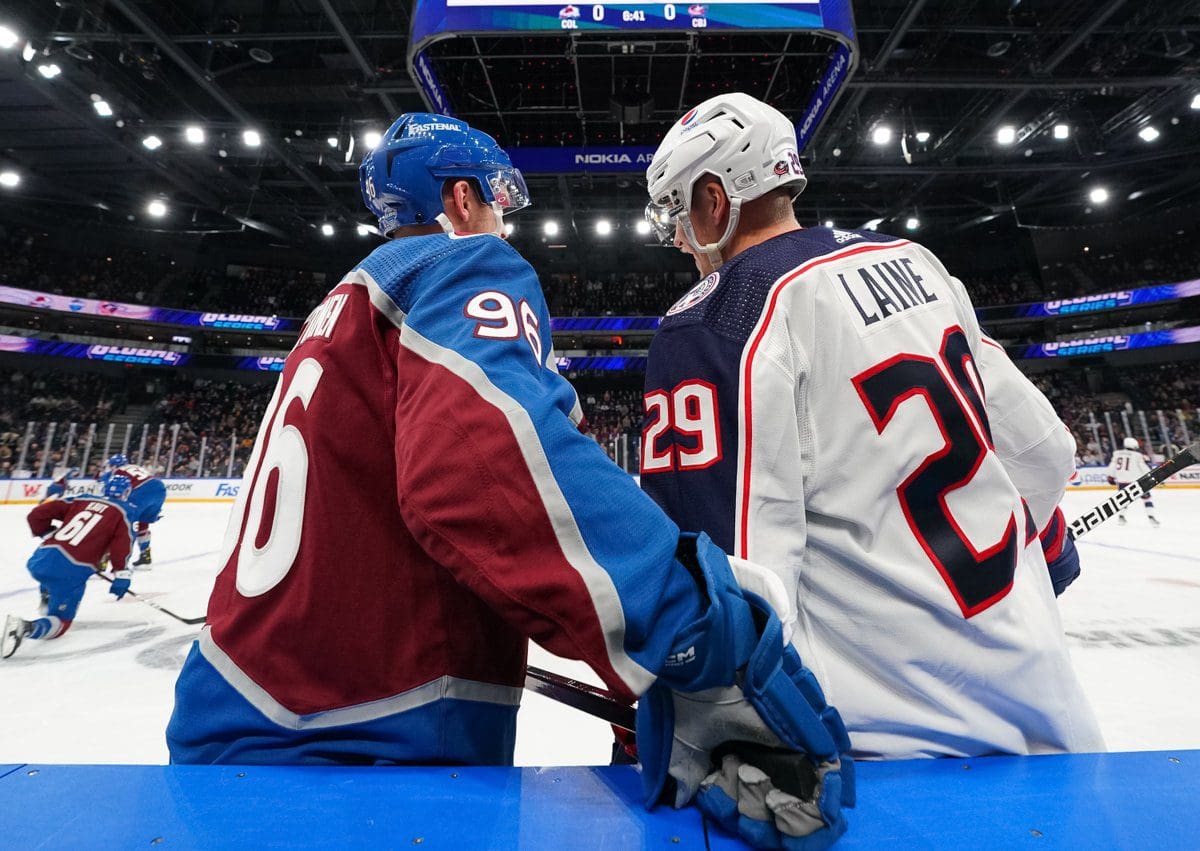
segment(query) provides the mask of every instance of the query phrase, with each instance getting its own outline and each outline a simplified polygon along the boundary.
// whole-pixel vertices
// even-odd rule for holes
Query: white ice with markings
[[[1200,490],[1173,490],[1154,493],[1160,528],[1152,529],[1140,504],[1130,507],[1125,527],[1110,521],[1080,541],[1084,573],[1059,601],[1074,660],[1112,750],[1200,748],[1200,548],[1196,543],[1200,514]],[[171,710],[175,677],[198,626],[186,626],[136,600],[113,600],[102,580],[91,581],[74,626],[63,638],[50,642],[25,642],[13,658],[0,663],[0,763],[163,763],[168,758],[162,733]],[[135,573],[133,590],[186,618],[204,614],[229,505],[168,504],[163,520],[154,527],[154,569]],[[519,718],[517,762],[526,765],[608,764],[611,738],[608,725],[527,692]],[[0,506],[0,612],[33,617],[38,601],[36,586],[23,565],[36,544],[24,522],[29,506]],[[600,683],[583,664],[559,659],[533,646],[529,662],[585,681]],[[1066,509],[1069,519],[1102,499],[1107,492],[1069,492]]]

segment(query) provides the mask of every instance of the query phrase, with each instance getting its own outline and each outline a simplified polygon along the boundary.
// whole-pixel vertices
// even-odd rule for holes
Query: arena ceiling
[[[20,186],[0,188],[0,207],[37,221],[122,222],[131,227],[215,232],[251,229],[288,242],[308,240],[327,222],[343,229],[365,221],[355,174],[364,135],[403,110],[425,108],[406,70],[410,0],[59,0],[8,0],[0,20],[18,39],[0,54],[0,169],[19,174]],[[854,4],[862,60],[805,158],[811,183],[800,204],[807,219],[857,226],[874,219],[895,230],[911,219],[943,228],[970,228],[1003,216],[1025,224],[1077,225],[1186,206],[1200,183],[1200,1],[1186,0],[860,0]],[[498,136],[503,144],[576,144],[617,138],[651,144],[682,108],[727,83],[792,110],[808,83],[805,38],[763,34],[748,42],[705,33],[678,44],[630,47],[638,63],[597,59],[567,35],[530,39],[519,58],[473,38],[448,42],[461,56],[464,116]],[[531,180],[538,209],[564,214],[579,228],[589,215],[635,216],[645,200],[637,175],[560,175]],[[585,107],[581,86],[654,95],[652,111],[636,124],[621,125]],[[534,97],[524,84],[533,76],[551,86]],[[159,219],[146,211],[155,198],[167,206]],[[260,134],[257,147],[244,142],[247,130]],[[887,143],[876,144],[876,130],[891,131]]]

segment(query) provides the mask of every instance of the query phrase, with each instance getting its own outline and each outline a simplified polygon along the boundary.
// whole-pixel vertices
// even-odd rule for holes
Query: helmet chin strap
[[[728,223],[723,235],[717,242],[701,245],[695,234],[688,211],[684,211],[679,214],[678,219],[683,228],[684,234],[689,243],[697,253],[702,255],[712,266],[714,270],[723,265],[722,250],[732,237],[737,227],[740,217],[741,198],[730,199],[730,209]]]

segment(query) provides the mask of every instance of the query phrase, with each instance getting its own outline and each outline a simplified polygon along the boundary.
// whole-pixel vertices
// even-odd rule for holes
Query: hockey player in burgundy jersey
[[[42,617],[29,621],[8,615],[0,641],[0,658],[10,658],[24,639],[49,640],[62,636],[73,622],[89,578],[95,573],[104,557],[108,555],[115,577],[108,590],[120,600],[129,589],[131,573],[126,566],[133,542],[127,500],[130,489],[128,479],[120,478],[106,483],[103,496],[87,495],[50,500],[35,507],[27,517],[32,534],[45,539],[27,562],[28,571],[40,584],[46,609]]]
[[[129,464],[125,454],[116,454],[109,459],[105,470],[100,477],[102,484],[114,476],[120,476],[128,479],[131,486],[129,501],[131,518],[134,522],[139,554],[134,566],[147,566],[152,563],[151,544],[151,524],[161,519],[163,506],[166,496],[166,485],[148,469],[142,466]]]
[[[646,379],[642,486],[682,528],[704,529],[726,551],[778,570],[795,596],[799,621],[793,642],[845,716],[857,755],[888,758],[1100,750],[1104,743],[1070,661],[1053,594],[1078,574],[1078,558],[1055,510],[1073,469],[1074,441],[1047,401],[979,328],[966,290],[928,250],[906,240],[871,232],[799,227],[791,203],[807,183],[797,156],[794,127],[780,112],[742,93],[717,96],[687,113],[667,134],[648,168],[648,218],[661,237],[692,256],[703,279],[668,311],[650,348]],[[1037,543],[1042,529],[1053,568]]]
[[[669,788],[674,805],[721,806],[716,769],[747,772],[754,758],[732,752],[716,765],[710,752],[733,739],[772,746],[789,762],[807,752],[815,789],[806,801],[775,789],[767,834],[835,838],[846,826],[839,807],[853,803],[853,784],[841,722],[782,635],[775,613],[735,583],[729,562],[704,536],[684,535],[578,427],[582,415],[574,391],[555,371],[547,306],[532,268],[503,240],[503,213],[526,205],[524,181],[492,139],[445,115],[409,114],[396,121],[362,165],[363,195],[388,240],[346,276],[308,317],[269,404],[231,517],[205,627],[181,671],[167,737],[174,762],[332,764],[451,763],[510,764],[529,637],[561,655],[584,660],[621,696],[640,701],[638,737],[648,804]],[[675,694],[721,686],[680,703]],[[760,797],[773,785],[773,774],[755,786]],[[747,691],[733,683],[739,668]]]

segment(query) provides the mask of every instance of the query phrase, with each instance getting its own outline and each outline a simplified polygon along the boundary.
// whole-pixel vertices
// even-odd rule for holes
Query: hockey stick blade
[[[186,618],[179,615],[164,607],[152,600],[141,596],[132,591],[127,591],[126,595],[131,597],[138,601],[147,605],[154,609],[187,625],[196,625],[203,624],[206,620],[205,616],[193,618]],[[111,585],[114,580],[97,570],[96,575]]]
[[[616,699],[610,692],[530,665],[526,670],[525,688],[534,693],[542,695],[598,718],[626,731],[635,732],[635,709]]]
[[[1122,488],[1115,494],[1075,519],[1068,524],[1068,533],[1072,539],[1076,539],[1117,514],[1135,500],[1145,494],[1174,474],[1194,464],[1200,463],[1200,441],[1187,447],[1173,458],[1152,470],[1136,481]]]

